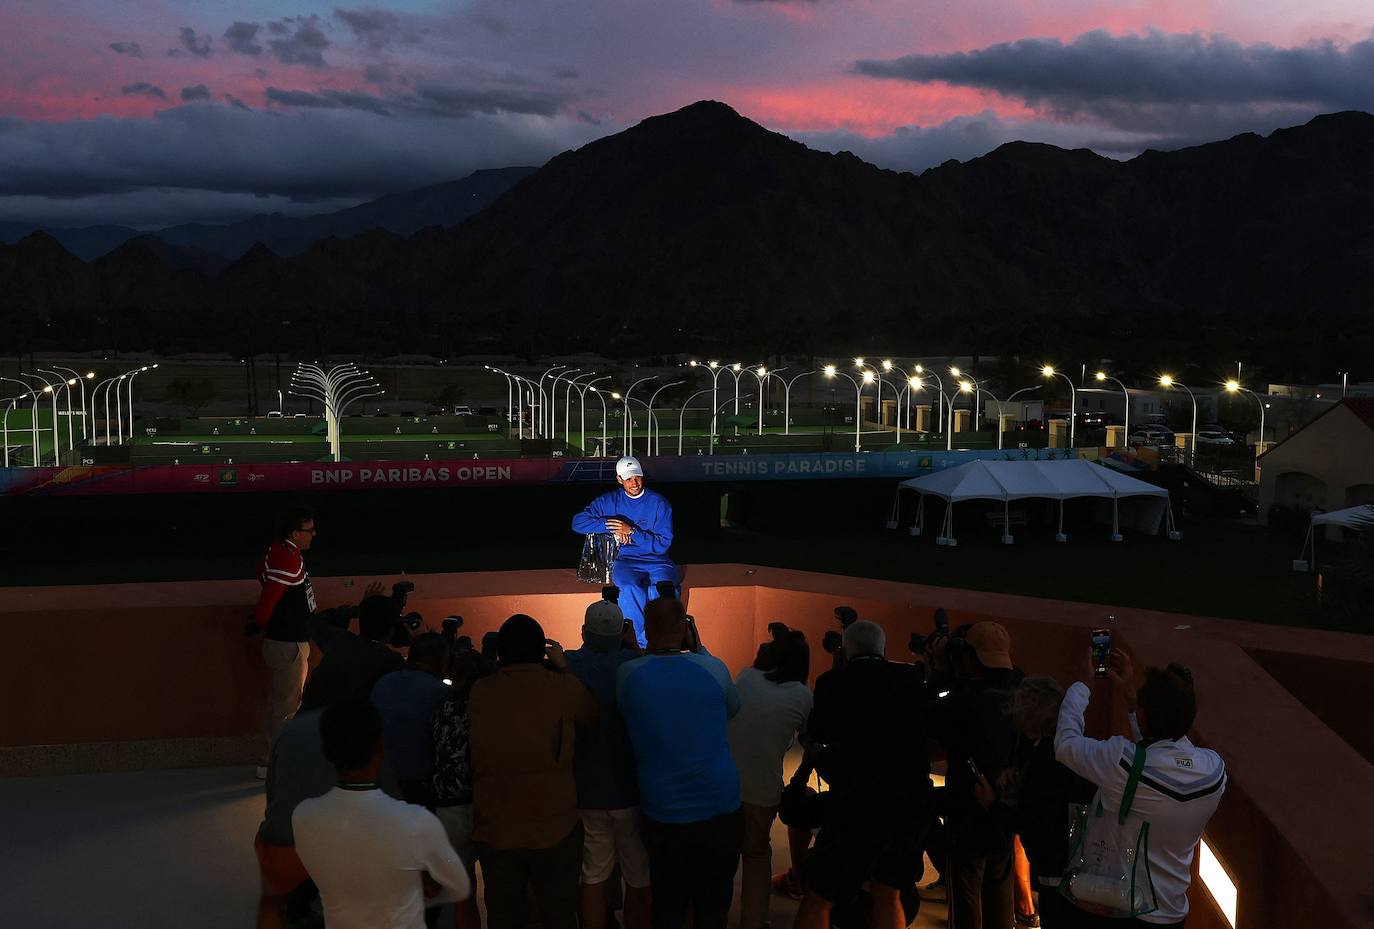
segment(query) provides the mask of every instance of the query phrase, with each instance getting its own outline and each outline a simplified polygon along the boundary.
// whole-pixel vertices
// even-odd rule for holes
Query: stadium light
[[[1041,369],[1041,374],[1048,379],[1057,376],[1064,379],[1069,386],[1071,394],[1071,405],[1069,422],[1070,428],[1070,449],[1075,448],[1076,422],[1076,387],[1069,377],[1058,371],[1051,365],[1046,364]]]

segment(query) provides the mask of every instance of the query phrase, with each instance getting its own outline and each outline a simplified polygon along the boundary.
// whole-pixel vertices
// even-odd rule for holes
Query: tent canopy
[[[1032,498],[1065,499],[1084,496],[1113,497],[1147,496],[1168,499],[1167,490],[1083,459],[1039,461],[1011,461],[977,460],[929,475],[902,481],[901,487],[953,501],[976,499],[1002,500]]]
[[[1311,526],[1331,525],[1347,528],[1360,530],[1374,529],[1374,505],[1368,504],[1330,512],[1311,515]]]
[[[1041,498],[1061,501],[1082,497],[1111,499],[1113,537],[1118,538],[1116,527],[1118,502],[1128,498],[1139,498],[1138,512],[1132,522],[1143,531],[1156,533],[1165,520],[1172,517],[1167,490],[1083,459],[1035,461],[1003,461],[978,459],[962,465],[901,482],[899,489],[935,496],[952,503],[970,500],[1001,501],[1005,506],[1012,500]],[[952,533],[951,519],[945,531]]]

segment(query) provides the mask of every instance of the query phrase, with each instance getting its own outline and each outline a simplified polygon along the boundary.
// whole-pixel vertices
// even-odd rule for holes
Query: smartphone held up
[[[1112,630],[1108,628],[1094,628],[1091,633],[1091,647],[1093,668],[1095,676],[1099,678],[1105,678],[1107,674],[1112,647]]]

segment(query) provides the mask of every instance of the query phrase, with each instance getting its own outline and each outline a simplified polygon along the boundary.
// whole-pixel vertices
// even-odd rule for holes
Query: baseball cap
[[[613,650],[619,646],[624,620],[623,614],[619,606],[615,603],[603,599],[596,601],[589,605],[585,613],[583,630],[586,634],[588,644],[595,651]]]
[[[964,637],[965,641],[975,652],[979,660],[985,667],[992,668],[1009,669],[1013,667],[1010,654],[1010,636],[1001,624],[991,621],[982,621],[971,625]]]
[[[620,458],[616,464],[616,476],[622,480],[626,480],[631,477],[636,476],[642,477],[644,472],[638,460],[634,457],[630,456]]]

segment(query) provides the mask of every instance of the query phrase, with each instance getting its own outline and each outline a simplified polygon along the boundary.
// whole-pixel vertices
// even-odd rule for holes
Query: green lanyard
[[[1119,824],[1124,825],[1129,814],[1140,778],[1146,761],[1147,749],[1142,744],[1136,744],[1135,751],[1131,768],[1122,796],[1118,819]]]

